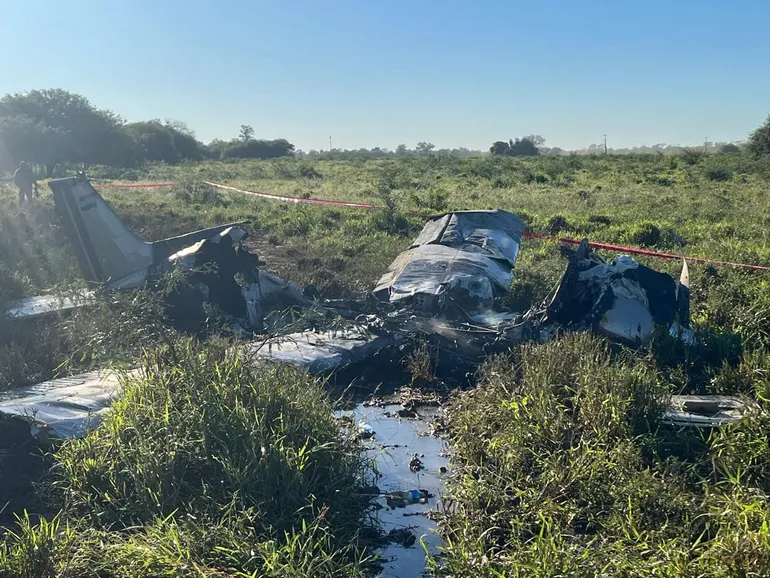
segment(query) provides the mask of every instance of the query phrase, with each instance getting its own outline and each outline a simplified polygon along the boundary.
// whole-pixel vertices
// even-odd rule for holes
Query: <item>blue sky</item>
[[[38,88],[65,88],[85,95],[97,106],[112,109],[127,119],[170,118],[186,121],[202,140],[236,137],[240,124],[251,124],[259,138],[287,138],[301,149],[326,148],[332,135],[334,147],[351,148],[432,142],[441,147],[488,148],[493,141],[538,132],[553,146],[578,149],[600,141],[607,132],[610,146],[621,147],[662,142],[684,144],[743,139],[770,114],[770,0],[521,1],[353,0],[214,1],[192,0],[3,0],[0,42],[0,94]]]

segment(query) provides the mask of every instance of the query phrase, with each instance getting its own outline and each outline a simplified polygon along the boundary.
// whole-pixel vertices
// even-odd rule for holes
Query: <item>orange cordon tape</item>
[[[204,183],[214,187],[241,193],[266,199],[284,202],[289,202],[301,204],[313,204],[335,206],[341,206],[357,208],[365,208],[369,209],[376,208],[384,208],[381,206],[364,203],[360,203],[330,200],[321,199],[303,198],[277,195],[265,193],[261,193],[243,190],[233,187],[211,182],[204,181]]]
[[[300,204],[309,204],[371,209],[384,208],[380,205],[321,199],[304,198],[254,192],[212,182],[204,182],[209,185],[218,188],[257,197],[280,202],[290,202]],[[605,243],[588,241],[588,245],[593,248],[609,250],[658,258],[679,260],[683,257],[679,255]],[[760,271],[770,271],[770,266],[753,265],[694,257],[686,257],[688,262],[709,264]],[[576,245],[582,243],[579,239],[551,236],[526,231],[522,233],[522,237],[526,238],[557,241],[563,243]],[[153,188],[173,186],[175,182],[164,183],[95,185],[104,188]],[[410,212],[409,214],[424,217],[431,216],[424,213]]]

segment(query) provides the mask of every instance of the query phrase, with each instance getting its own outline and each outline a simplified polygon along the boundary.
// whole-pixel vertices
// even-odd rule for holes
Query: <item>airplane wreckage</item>
[[[238,222],[148,244],[132,234],[83,175],[50,182],[56,207],[62,217],[90,292],[85,297],[61,300],[43,296],[5,305],[5,318],[19,320],[86,305],[103,291],[133,289],[175,270],[183,270],[185,279],[167,298],[170,320],[185,330],[198,331],[206,319],[205,303],[218,306],[244,334],[262,336],[249,344],[256,363],[284,362],[299,366],[315,374],[335,372],[393,354],[403,359],[402,349],[416,337],[433,341],[454,365],[472,367],[488,355],[526,341],[546,341],[560,331],[591,331],[632,346],[648,343],[657,325],[689,343],[694,339],[689,323],[689,277],[685,261],[679,281],[622,255],[607,263],[590,250],[586,240],[573,251],[559,285],[546,301],[525,312],[512,312],[499,305],[513,279],[524,223],[517,215],[501,210],[452,212],[431,217],[413,243],[392,262],[371,293],[360,299],[312,300],[296,285],[262,271],[259,260],[245,248],[246,232]],[[0,414],[30,418],[33,432],[48,431],[56,437],[77,436],[96,424],[121,386],[117,375],[96,372],[63,378],[0,394]],[[663,415],[663,422],[675,426],[712,427],[742,419],[744,405],[732,398],[673,396],[670,410]],[[291,308],[321,313],[335,329],[308,328],[279,336],[275,330],[275,316]]]

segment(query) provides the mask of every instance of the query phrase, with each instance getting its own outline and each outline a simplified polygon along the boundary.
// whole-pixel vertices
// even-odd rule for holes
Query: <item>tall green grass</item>
[[[321,382],[296,369],[256,367],[247,361],[248,353],[210,344],[204,348],[189,340],[175,342],[146,356],[141,377],[126,380],[124,393],[97,429],[81,439],[65,441],[55,454],[56,467],[46,485],[48,502],[62,508],[55,520],[35,522],[24,516],[0,546],[0,572],[20,576],[306,576],[310,575],[359,576],[366,556],[354,546],[370,503],[356,489],[372,482],[369,466],[362,458],[357,443],[343,438],[332,415],[332,407]]]
[[[770,428],[766,414],[758,414],[745,423],[708,434],[667,430],[658,423],[669,389],[651,358],[641,359],[627,351],[613,351],[601,340],[584,335],[571,335],[545,345],[523,346],[509,358],[499,357],[486,363],[480,388],[458,396],[452,405],[449,423],[456,473],[449,486],[449,508],[441,526],[448,543],[443,557],[434,564],[437,573],[449,576],[762,576],[770,574],[770,508],[767,501],[768,479],[767,463]]]

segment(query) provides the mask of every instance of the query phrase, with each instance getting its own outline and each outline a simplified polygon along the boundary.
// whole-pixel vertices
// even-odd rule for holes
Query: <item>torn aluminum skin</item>
[[[313,374],[332,372],[342,368],[371,358],[383,349],[399,344],[403,337],[397,333],[384,331],[375,333],[360,327],[352,327],[346,329],[322,331],[312,331],[300,332],[274,338],[264,343],[250,345],[258,361],[287,363],[304,369]]]
[[[652,270],[626,255],[621,255],[608,264],[589,251],[587,241],[583,241],[570,261],[552,301],[548,306],[546,319],[563,327],[576,330],[591,330],[618,341],[633,345],[638,345],[650,342],[656,323],[669,327],[679,320],[686,320],[689,309],[689,293],[686,286],[675,282],[670,275]]]
[[[744,418],[750,407],[743,401],[733,396],[709,395],[705,396],[691,395],[673,395],[669,409],[665,411],[661,419],[662,424],[678,427],[713,428],[737,423]]]
[[[36,438],[43,428],[51,432],[55,437],[63,439],[82,436],[99,423],[102,415],[111,405],[113,400],[120,390],[120,381],[117,374],[97,371],[43,382],[32,386],[0,393],[0,414],[26,418],[30,420],[31,435]]]
[[[525,224],[518,216],[503,210],[454,212],[435,217],[428,221],[409,249],[398,256],[381,277],[373,293],[379,300],[424,313],[442,313],[453,303],[464,311],[477,311],[491,306],[493,300],[506,292],[510,286]]]

